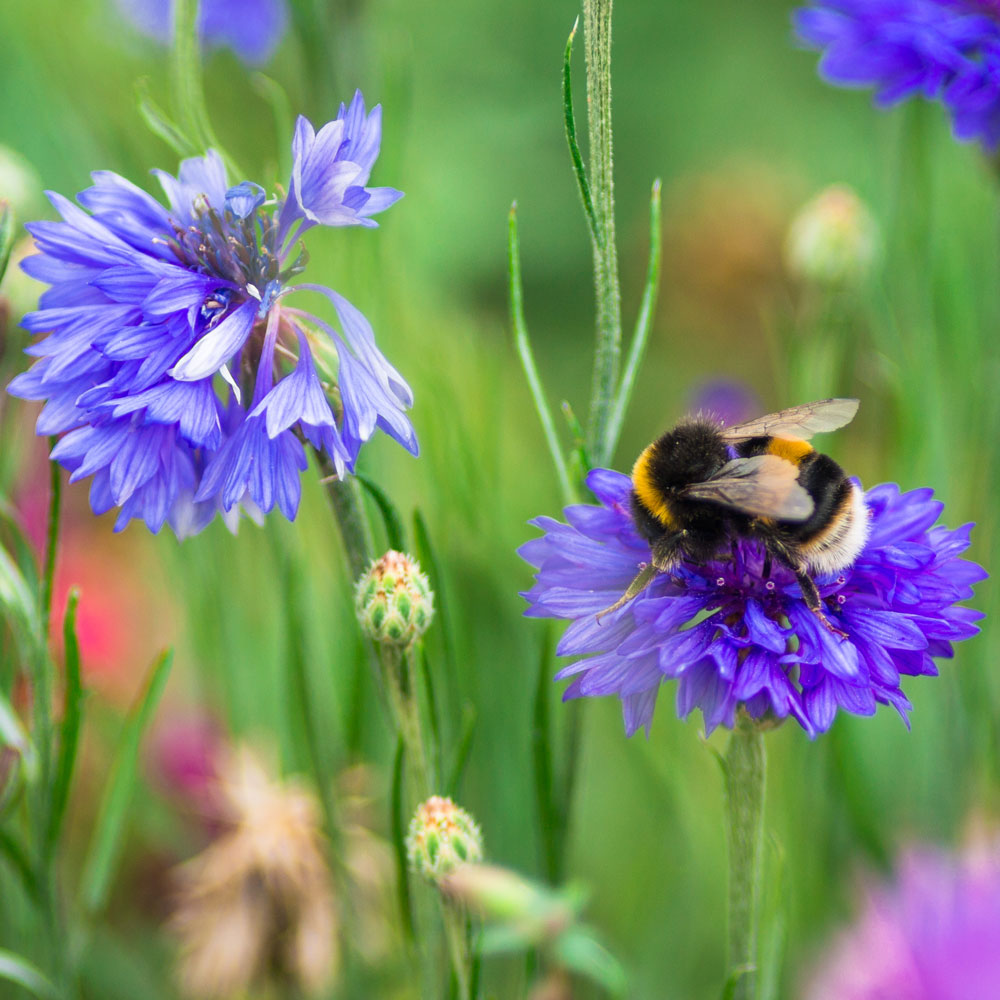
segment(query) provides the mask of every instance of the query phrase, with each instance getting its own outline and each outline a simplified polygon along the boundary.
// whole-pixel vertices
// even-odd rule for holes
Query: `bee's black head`
[[[658,439],[650,450],[648,458],[650,477],[663,490],[679,488],[692,483],[705,481],[729,460],[729,455],[716,424],[703,420],[693,420],[681,424]]]

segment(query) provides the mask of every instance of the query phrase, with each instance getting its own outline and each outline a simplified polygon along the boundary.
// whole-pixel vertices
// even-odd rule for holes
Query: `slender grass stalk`
[[[611,25],[613,0],[584,0],[584,21],[588,107],[589,175],[596,230],[593,246],[596,304],[596,341],[588,438],[588,450],[596,466],[604,466],[608,460],[608,428],[617,387],[621,347],[621,314],[614,209],[611,97]]]
[[[176,113],[179,117],[181,127],[191,145],[198,150],[215,149],[222,157],[230,174],[239,177],[246,176],[223,147],[212,127],[205,99],[201,67],[200,39],[198,30],[199,0],[175,0],[173,12],[173,42],[170,61],[171,79]]]
[[[571,482],[566,463],[538,371],[530,341],[524,316],[516,203],[510,209],[508,227],[508,251],[510,311],[516,346],[557,475],[564,503],[569,504],[576,500],[575,490]]]
[[[763,734],[753,721],[743,714],[732,731],[724,762],[726,789],[726,820],[729,857],[728,910],[728,966],[727,986],[731,1000],[754,1000],[756,992],[757,939],[761,874],[766,762]]]
[[[606,440],[606,458],[612,460],[618,442],[640,365],[644,357],[658,295],[661,251],[660,225],[661,183],[658,179],[653,183],[650,200],[650,241],[646,280],[639,312],[630,344],[624,372],[615,398],[608,424]]]

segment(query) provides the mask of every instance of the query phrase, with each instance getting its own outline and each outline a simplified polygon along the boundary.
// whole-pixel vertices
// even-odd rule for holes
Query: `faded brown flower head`
[[[183,992],[191,997],[216,998],[239,996],[270,981],[291,985],[311,994],[333,982],[339,963],[339,918],[319,825],[319,810],[313,795],[292,781],[273,780],[260,760],[245,746],[227,756],[220,765],[220,796],[227,828],[207,849],[175,870],[179,899],[170,924],[180,939],[179,979]]]

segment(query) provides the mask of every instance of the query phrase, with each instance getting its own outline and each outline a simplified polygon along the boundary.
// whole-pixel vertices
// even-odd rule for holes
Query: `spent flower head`
[[[650,725],[659,688],[665,680],[677,679],[677,713],[683,717],[700,707],[708,732],[718,726],[732,727],[740,705],[757,720],[793,718],[812,736],[829,728],[839,708],[858,715],[873,715],[878,703],[890,704],[906,719],[911,706],[901,688],[902,675],[936,675],[935,658],[952,656],[954,642],[975,635],[981,612],[956,604],[972,596],[972,585],[988,575],[978,564],[959,558],[969,544],[970,524],[954,530],[935,525],[943,507],[926,488],[903,493],[894,484],[882,484],[864,494],[871,524],[868,540],[851,568],[816,579],[826,615],[847,638],[826,629],[807,605],[792,572],[776,564],[764,578],[765,555],[758,543],[738,538],[723,558],[703,564],[681,563],[676,573],[657,575],[643,593],[598,619],[597,614],[617,601],[653,554],[635,529],[630,505],[631,479],[619,472],[597,469],[586,480],[600,504],[566,507],[566,524],[544,516],[531,522],[545,533],[521,547],[520,556],[538,569],[535,586],[523,595],[529,603],[528,616],[570,619],[556,652],[575,659],[556,678],[573,678],[563,697],[616,695],[621,698],[627,734]]]
[[[405,409],[413,402],[407,384],[377,348],[371,326],[358,309],[331,288],[295,281],[308,262],[299,238],[315,224],[376,226],[372,217],[402,196],[395,189],[367,186],[381,136],[381,107],[367,111],[361,92],[317,133],[304,117],[297,122],[288,198],[273,198],[252,182],[232,183],[217,152],[182,162],[178,177],[156,171],[169,203],[165,206],[117,174],[98,171],[76,205],[54,192],[48,196],[64,221],[29,224],[38,252],[21,262],[26,273],[51,285],[22,325],[46,337],[26,350],[41,359],[7,387],[13,395],[47,402],[37,422],[38,435],[63,435],[50,456],[71,471],[71,481],[93,476],[90,497],[95,514],[120,507],[116,531],[138,516],[155,532],[168,520],[180,538],[200,531],[220,510],[233,525],[240,507],[255,517],[277,505],[290,520],[298,513],[306,441],[325,455],[341,477],[352,469],[361,446],[380,427],[415,454],[416,439]],[[309,292],[331,305],[340,328],[286,302],[296,292]]]
[[[170,923],[180,942],[179,980],[184,993],[195,998],[241,997],[276,980],[310,993],[329,987],[338,969],[339,916],[319,822],[319,807],[312,793],[294,783],[274,780],[255,753],[243,747],[221,762],[219,788],[221,811],[228,828],[202,852],[176,869],[177,905]]]
[[[433,882],[437,882],[463,864],[481,861],[483,856],[483,840],[481,830],[469,813],[455,804],[449,797],[433,796],[419,805],[410,823],[406,841],[407,857],[410,868]]]
[[[828,286],[856,285],[867,278],[878,261],[881,250],[881,239],[878,224],[865,204],[849,186],[839,184],[828,187],[804,206],[790,224],[785,245],[785,259],[789,272],[802,282]]]
[[[996,996],[1000,982],[1000,840],[993,838],[956,853],[934,848],[912,848],[904,854],[893,883],[869,883],[859,918],[832,946],[803,994],[806,1000],[982,1000]]]
[[[433,596],[428,579],[412,556],[393,550],[372,562],[368,570],[357,581],[355,592],[355,605],[359,621],[366,634],[376,641],[406,648],[422,636],[430,625],[434,613]]]
[[[840,86],[874,88],[876,105],[885,108],[914,96],[943,102],[950,116],[955,137],[962,141],[976,141],[992,153],[1000,143],[1000,6],[993,0],[816,0],[793,14],[797,37],[805,44],[824,51],[818,68],[824,79]]]

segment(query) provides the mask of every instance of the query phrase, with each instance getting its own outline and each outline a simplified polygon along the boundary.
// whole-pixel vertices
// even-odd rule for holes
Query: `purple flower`
[[[875,103],[884,108],[916,95],[943,102],[951,115],[954,134],[961,141],[979,141],[987,151],[994,151],[1000,143],[1000,5],[994,0],[816,0],[793,15],[797,35],[805,44],[823,50],[819,73],[829,82],[843,86],[875,88]]]
[[[204,43],[211,46],[232,48],[246,63],[258,65],[268,62],[286,30],[288,17],[286,0],[201,0],[199,7],[199,29]],[[123,15],[142,33],[164,44],[168,44],[172,36],[173,0],[117,0],[117,4]]]
[[[232,526],[240,508],[257,518],[277,505],[290,520],[297,514],[306,442],[325,452],[341,477],[352,469],[361,446],[380,427],[415,454],[417,441],[405,410],[413,402],[406,382],[378,350],[369,322],[348,300],[322,285],[291,283],[308,259],[296,238],[313,225],[375,224],[367,217],[398,199],[400,192],[365,188],[380,139],[380,107],[367,114],[361,93],[319,132],[339,135],[338,143],[304,151],[297,139],[289,201],[268,200],[263,189],[247,181],[231,186],[216,152],[182,162],[178,177],[156,172],[167,196],[167,208],[116,173],[98,172],[78,200],[87,212],[55,193],[49,196],[64,221],[29,224],[39,252],[22,263],[26,273],[51,285],[23,325],[47,337],[27,349],[41,360],[10,383],[11,394],[47,403],[36,424],[39,435],[63,435],[51,455],[71,471],[71,482],[93,475],[90,501],[96,514],[120,507],[116,531],[137,516],[156,532],[167,519],[180,537],[199,531],[221,510]],[[338,326],[286,303],[290,292],[316,292],[332,306]],[[297,135],[313,132],[300,118]],[[346,163],[352,180],[342,185]]]
[[[756,542],[735,539],[730,558],[699,565],[684,562],[674,575],[659,574],[644,592],[598,621],[596,615],[619,599],[652,552],[634,528],[630,505],[631,479],[609,470],[592,470],[587,481],[601,506],[577,505],[566,508],[567,525],[544,516],[533,521],[545,534],[521,546],[520,555],[538,569],[535,586],[523,596],[529,601],[528,616],[571,619],[556,652],[575,658],[556,678],[573,678],[563,698],[616,694],[622,701],[627,735],[649,725],[662,680],[678,679],[677,711],[683,717],[700,707],[708,732],[720,725],[731,727],[740,704],[753,718],[793,718],[812,736],[829,728],[839,707],[857,715],[873,715],[877,702],[893,705],[905,719],[911,706],[900,687],[901,675],[937,674],[934,657],[951,657],[953,642],[976,634],[980,612],[955,604],[972,596],[972,585],[987,575],[980,566],[958,557],[968,547],[971,524],[955,530],[934,526],[943,507],[927,488],[902,494],[894,484],[882,484],[864,495],[872,522],[868,541],[854,565],[838,575],[817,578],[828,617],[848,638],[831,633],[807,607],[792,572],[776,565],[763,580],[764,553]]]
[[[869,886],[861,916],[831,950],[804,993],[806,1000],[987,1000],[1000,992],[1000,841],[975,845],[958,856],[930,848],[913,849],[905,854],[894,884]]]

